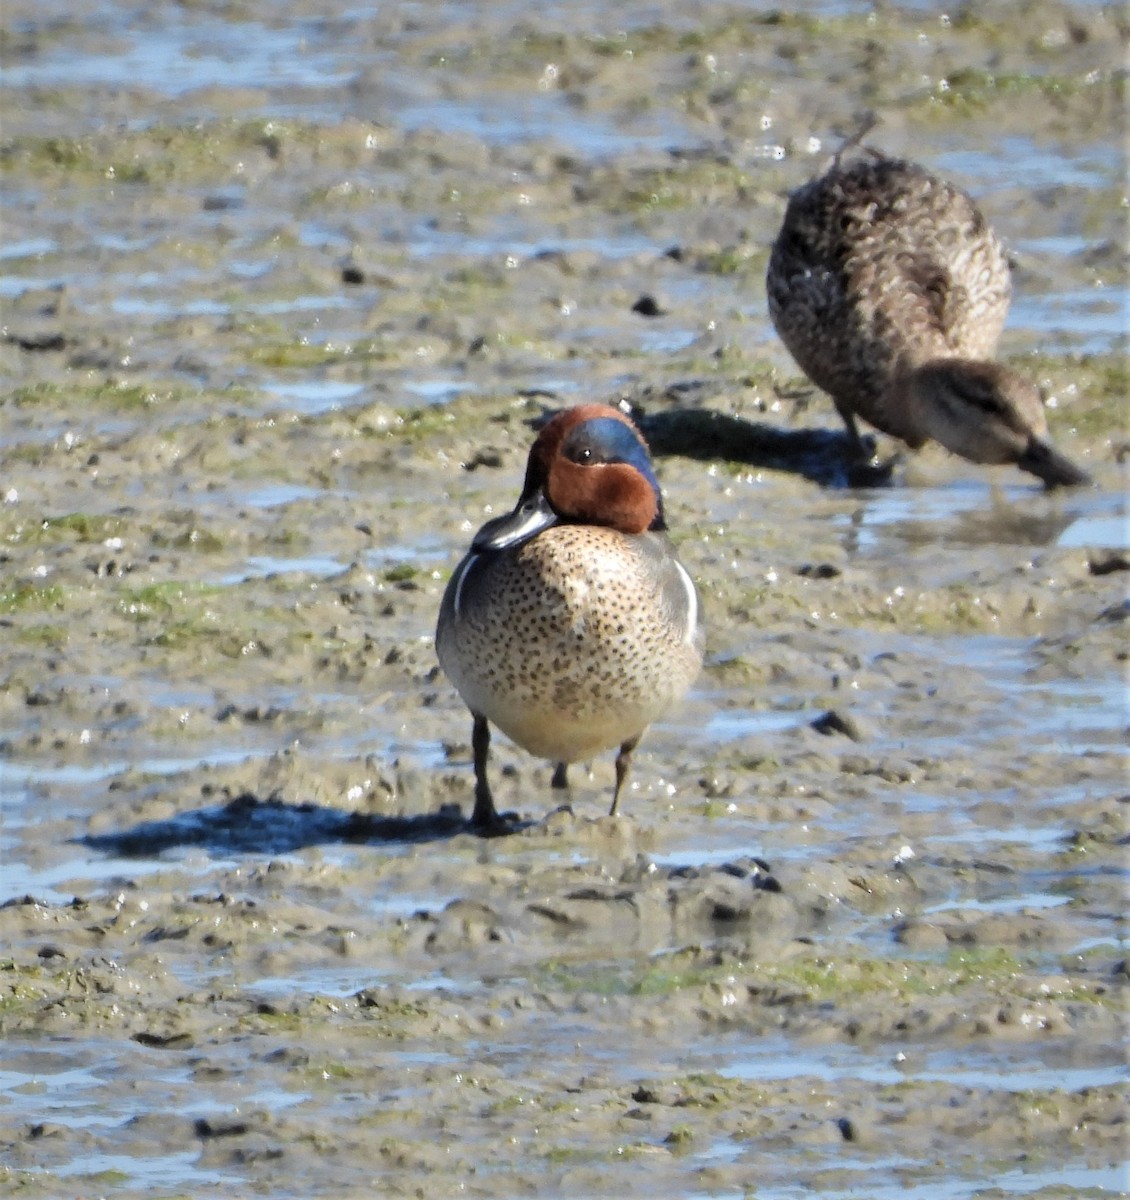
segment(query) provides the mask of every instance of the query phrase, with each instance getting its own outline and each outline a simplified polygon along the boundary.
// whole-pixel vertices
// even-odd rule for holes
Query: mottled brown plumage
[[[1049,445],[1044,407],[1035,385],[992,359],[1011,299],[1010,269],[998,238],[968,195],[916,164],[864,149],[838,155],[825,172],[793,193],[771,255],[766,279],[770,314],[779,335],[809,379],[830,394],[858,450],[862,448],[856,417],[916,449],[932,438],[968,460],[983,463],[1014,463],[1040,476],[1050,486],[1087,482],[1087,476]]]

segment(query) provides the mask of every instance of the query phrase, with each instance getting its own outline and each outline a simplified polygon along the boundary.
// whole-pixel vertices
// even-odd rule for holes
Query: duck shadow
[[[870,457],[862,459],[846,431],[827,429],[786,430],[768,423],[759,423],[707,409],[678,408],[656,413],[641,411],[632,414],[656,456],[678,456],[707,461],[724,460],[761,468],[794,473],[827,488],[890,487],[899,456],[880,461],[874,455],[874,438],[864,438]]]
[[[77,838],[74,842],[109,855],[126,858],[151,858],[173,849],[200,848],[214,855],[253,853],[278,855],[324,844],[401,844],[443,841],[471,830],[458,804],[446,804],[436,812],[410,816],[382,816],[344,811],[311,803],[288,804],[276,794],[262,800],[251,792],[244,792],[225,803],[182,813],[166,820],[142,822],[129,829]]]

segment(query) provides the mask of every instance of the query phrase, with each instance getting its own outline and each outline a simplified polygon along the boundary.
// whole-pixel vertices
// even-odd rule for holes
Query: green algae
[[[29,611],[38,612],[50,609],[61,610],[65,607],[65,593],[63,588],[54,584],[23,584],[13,587],[0,589],[0,613],[9,616]]]
[[[219,586],[193,581],[171,580],[142,586],[124,586],[114,590],[111,601],[115,612],[129,620],[142,644],[182,653],[190,650],[202,654],[212,651],[224,658],[239,659],[264,653],[267,643],[282,646],[291,636],[305,642],[308,635],[303,629],[284,634],[277,626],[283,611],[265,606],[248,609],[226,603],[230,591]],[[272,630],[265,642],[261,630]]]
[[[35,534],[27,539],[34,544],[48,544],[62,540],[72,540],[82,543],[100,543],[119,534],[126,525],[121,518],[102,514],[77,512],[42,519]]]
[[[738,12],[589,36],[529,28],[523,39],[456,22],[418,41],[403,27],[406,61],[425,66],[440,45],[452,98],[524,97],[552,61],[570,102],[599,121],[678,105],[718,154],[676,158],[634,149],[617,172],[602,155],[349,123],[208,120],[167,141],[169,109],[154,123],[146,96],[131,120],[88,139],[5,140],[5,181],[51,188],[65,220],[132,231],[131,204],[164,226],[155,243],[125,254],[122,272],[224,271],[233,257],[271,270],[247,283],[177,274],[168,301],[222,303],[231,313],[171,321],[111,314],[120,281],[68,283],[64,357],[9,349],[17,382],[0,407],[36,437],[71,428],[77,444],[4,446],[0,469],[45,464],[49,486],[30,482],[2,518],[9,579],[0,601],[18,663],[4,715],[22,729],[24,696],[57,675],[124,677],[138,740],[187,757],[230,742],[266,757],[169,775],[135,770],[81,790],[45,780],[34,835],[39,854],[93,828],[127,830],[175,813],[204,822],[218,795],[275,788],[328,809],[418,813],[453,795],[467,805],[469,749],[435,750],[466,717],[435,672],[430,636],[442,581],[467,541],[461,518],[516,495],[535,417],[579,394],[599,400],[659,387],[644,408],[689,404],[775,427],[840,429],[832,406],[765,356],[764,245],[733,233],[773,209],[804,165],[749,159],[760,140],[835,139],[867,103],[890,102],[893,135],[983,148],[987,120],[1036,138],[1071,136],[1111,87],[1057,88],[1069,75],[1038,39],[1044,12],[1018,15],[959,11],[949,28],[919,8],[836,18]],[[769,1086],[654,1063],[694,1063],[695,1041],[781,1029],[887,1060],[891,1012],[985,1010],[986,1031],[898,1031],[910,1055],[937,1047],[977,1063],[1000,1051],[1043,1065],[1057,1053],[1116,1044],[1118,985],[1113,941],[1077,971],[1053,949],[972,945],[884,963],[896,900],[848,894],[830,919],[777,957],[742,944],[746,931],[667,928],[626,952],[617,928],[546,937],[522,919],[526,895],[607,883],[634,860],[576,824],[577,836],[404,844],[360,843],[349,866],[302,837],[267,879],[266,856],[177,847],[161,872],[90,884],[132,907],[74,936],[115,962],[149,946],[199,989],[97,995],[110,978],[27,975],[4,1028],[64,1052],[104,1043],[121,1067],[101,1075],[98,1104],[118,1116],[165,1058],[196,1072],[175,1103],[222,1103],[211,1077],[298,1103],[200,1150],[203,1167],[231,1173],[228,1190],[668,1194],[809,1185],[846,1191],[860,1176],[839,1171],[841,1111],[878,1132],[847,1151],[869,1163],[896,1134],[908,1186],[1014,1168],[1018,1160],[1107,1161],[1095,1114],[1103,1097],[1028,1091],[1014,1107],[992,1088],[783,1079]],[[924,672],[867,673],[888,632],[948,636],[1080,632],[1052,665],[1088,677],[1087,619],[1107,601],[1102,580],[1072,575],[1069,590],[1009,570],[1035,556],[1031,546],[950,547],[944,575],[917,574],[917,542],[908,539],[906,570],[843,550],[856,498],[771,469],[724,532],[714,510],[755,473],[732,449],[703,435],[690,462],[675,439],[657,449],[673,527],[705,592],[711,633],[733,656],[709,665],[693,723],[720,688],[735,712],[841,703],[829,683],[846,641],[860,649],[861,704],[884,712],[884,735],[913,743],[919,727],[897,709],[956,723],[955,706]],[[909,840],[992,823],[969,806],[982,784],[1051,826],[1074,810],[1054,792],[1071,772],[1013,739],[973,752],[959,787],[939,770],[937,812],[921,813],[916,787],[851,770],[840,753],[754,745],[682,746],[683,719],[650,735],[635,767],[645,791],[659,769],[695,801],[631,811],[630,836],[693,860],[699,847],[759,838],[772,859],[824,838],[830,863],[872,883],[885,838],[910,821]],[[406,248],[416,220],[490,239],[527,175],[537,185],[520,236],[572,239],[662,228],[684,258],[557,270],[549,260],[510,272],[450,239],[428,260]],[[461,944],[443,962],[443,985],[417,1006],[380,982],[359,998],[311,994],[310,979],[347,927],[359,930],[352,968],[360,979],[428,979],[437,957],[420,946],[435,918],[389,919],[386,906],[414,893],[474,897],[500,910],[500,941]],[[1058,401],[1048,418],[1069,453],[1081,444],[1113,480],[1109,442],[1124,423],[1125,364],[1059,356],[1018,359]],[[193,591],[193,579],[240,578],[248,555],[311,551],[347,565],[357,557],[356,514],[403,545],[416,512],[445,548],[438,571],[408,555],[350,576],[350,601],[301,571]],[[646,352],[615,311],[654,268],[674,289],[719,290],[720,346]],[[1080,843],[1038,860],[1073,896],[1056,918],[1086,933],[1116,904],[1080,863],[1114,864],[1116,834],[1092,812],[1071,819]],[[57,711],[96,736],[89,749],[63,728],[50,760],[64,767],[114,759],[125,737],[109,700],[75,697]],[[381,402],[295,418],[261,375],[376,384]],[[169,910],[194,891],[256,896],[266,934],[236,921],[199,929]],[[963,845],[953,866],[922,858],[920,906],[976,895],[983,875]],[[479,390],[448,405],[394,409],[387,398],[438,363]],[[997,1031],[987,1000],[1065,1005],[1074,1030]],[[361,252],[365,306],[313,315],[296,301],[335,293],[347,244]],[[499,746],[512,803],[533,811],[547,772]],[[0,1153],[35,1156],[48,1193],[60,1192],[47,1142],[31,1140],[14,1109]],[[281,479],[334,494],[261,512],[236,497]],[[713,768],[770,818],[766,827],[693,790]],[[1003,817],[1004,894],[1029,886],[1026,850]],[[583,343],[552,305],[567,285],[602,333]],[[1065,789],[1101,792],[1112,774],[1089,752]],[[64,1149],[117,1151],[125,1120],[103,1138],[96,1121]],[[212,185],[238,188],[246,205],[200,216],[201,195]],[[623,1074],[670,1084],[670,1108],[637,1096]],[[149,678],[205,697],[149,705]],[[790,578],[790,568],[829,561],[844,574],[817,581]],[[767,631],[812,660],[806,669],[763,648]],[[1101,54],[1090,13],[1074,13],[1086,54]],[[971,674],[969,724],[995,699]],[[1102,194],[1087,225],[1106,238],[1112,197]],[[29,918],[16,932],[33,957],[46,925]],[[710,381],[710,393],[664,395],[670,380]],[[828,68],[816,106],[791,90]],[[442,1063],[425,1080],[400,1055],[418,1052]],[[256,987],[265,974],[295,980],[285,998]],[[1015,62],[1024,52],[1050,73],[1042,88]],[[140,1169],[102,1189],[151,1191]],[[45,547],[56,576],[26,586]],[[271,720],[238,716],[288,693]],[[344,23],[361,54],[376,26]],[[866,772],[890,765],[878,751],[858,756]],[[58,271],[79,242],[39,261]],[[1013,56],[989,79],[984,53]],[[229,693],[238,715],[216,725]],[[127,550],[92,550],[118,536]]]
[[[229,182],[238,163],[249,151],[257,151],[270,161],[301,149],[356,142],[357,131],[293,121],[223,118],[179,125],[153,124],[79,136],[10,135],[0,145],[0,167],[9,172],[22,171],[40,178],[64,176],[82,181],[102,180],[127,185],[162,187],[178,182]]]
[[[940,106],[959,116],[982,115],[994,105],[1029,101],[1034,98],[1053,101],[1075,96],[1084,91],[1094,92],[1095,81],[1086,81],[1074,76],[1055,76],[1046,74],[997,72],[974,68],[959,68],[948,73],[931,95],[927,103],[931,109]]]
[[[37,1010],[52,996],[53,991],[46,981],[45,971],[38,967],[27,967],[10,960],[0,964],[0,1032],[18,1027],[20,1023]]]
[[[87,380],[79,377],[69,379],[64,383],[41,381],[16,388],[0,398],[0,410],[8,403],[19,409],[58,407],[73,412],[95,408],[124,413],[161,408],[167,405],[181,403],[190,398],[198,399],[202,394],[200,390],[156,380],[146,383],[112,379]]]
[[[1050,990],[1034,966],[1007,949],[989,946],[953,948],[942,961],[868,957],[849,952],[832,959],[817,954],[795,955],[782,962],[743,961],[726,958],[719,962],[692,950],[671,951],[639,964],[547,960],[539,965],[534,976],[538,987],[560,992],[610,997],[625,996],[648,1000],[724,987],[764,1004],[810,1007],[830,1003],[852,1007],[862,1001],[898,1002],[966,993],[1040,1002],[1049,999],[1117,1008],[1120,998],[1100,984],[1083,980]]]
[[[42,623],[34,625],[22,624],[16,627],[12,635],[14,641],[26,647],[48,649],[56,651],[66,647],[72,632],[64,625]],[[0,612],[3,612],[3,597],[0,593]]]
[[[195,580],[170,580],[138,586],[127,586],[119,589],[115,597],[115,603],[119,610],[133,618],[145,619],[170,616],[186,608],[199,612],[214,598],[223,594],[223,588]]]
[[[590,964],[553,960],[539,964],[534,977],[539,986],[567,993],[575,992],[604,996],[660,997],[692,988],[698,988],[728,976],[732,971],[722,967],[683,965],[679,961],[684,955],[672,955],[671,961],[660,961],[655,964]]]
[[[1069,430],[1077,437],[1096,442],[1111,436],[1130,437],[1130,408],[1126,402],[1130,392],[1130,365],[1124,355],[1102,355],[1050,357],[1042,356],[1027,357],[1017,363],[1018,369],[1039,380],[1043,388],[1053,394],[1064,393],[1064,399],[1046,411],[1053,436],[1058,430]]]
[[[661,211],[680,211],[692,206],[744,202],[753,185],[752,177],[747,169],[737,164],[710,160],[687,159],[677,161],[664,168],[633,171],[629,176],[615,170],[596,173],[586,187],[592,192],[592,200],[610,213],[642,216]],[[720,250],[715,261],[718,267],[746,265],[740,251],[728,251],[728,260]],[[714,269],[714,274],[728,273],[723,269]]]

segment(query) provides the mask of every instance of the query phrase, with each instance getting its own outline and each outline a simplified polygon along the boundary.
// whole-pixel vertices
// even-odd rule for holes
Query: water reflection
[[[730,1040],[725,1057],[713,1068],[726,1077],[754,1081],[784,1080],[811,1077],[824,1081],[854,1079],[873,1084],[894,1084],[919,1080],[1014,1092],[1117,1086],[1130,1079],[1130,1070],[1125,1063],[1097,1063],[1077,1066],[1033,1064],[1028,1056],[1020,1052],[1014,1060],[981,1053],[976,1067],[969,1066],[966,1055],[949,1050],[925,1053],[919,1048],[905,1055],[896,1054],[897,1046],[886,1045],[878,1052],[837,1044],[833,1047],[810,1048],[781,1039],[769,1038],[743,1045],[738,1038]],[[697,1064],[704,1060],[696,1054]]]
[[[846,531],[845,543],[852,552],[889,553],[892,545],[1013,545],[1039,547],[1052,545],[1118,549],[1130,548],[1130,526],[1124,496],[1091,488],[1060,495],[1045,493],[1038,484],[1019,481],[1004,483],[972,477],[946,485],[879,489],[860,493],[861,505],[850,513],[833,515],[832,521]]]

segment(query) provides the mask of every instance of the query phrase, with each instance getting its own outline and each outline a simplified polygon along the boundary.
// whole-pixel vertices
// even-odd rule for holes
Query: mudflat
[[[1126,518],[1125,13],[1095,3],[990,3],[945,15],[915,6],[808,5],[796,14],[748,5],[542,6],[418,4],[388,12],[300,2],[257,8],[8,2],[0,20],[4,90],[0,350],[0,1190],[19,1196],[835,1197],[1108,1196],[1130,1191],[1125,1172]],[[650,437],[675,542],[705,601],[708,663],[688,702],[646,735],[617,818],[609,818],[612,754],[554,792],[551,767],[496,739],[495,799],[523,819],[511,838],[471,836],[470,719],[434,660],[438,599],[474,528],[515,503],[534,430],[549,410],[592,399],[628,406]],[[1041,384],[1056,445],[1095,476],[1096,488],[1050,494],[1018,471],[972,467],[933,448],[899,457],[888,488],[845,486],[845,439],[831,403],[800,376],[768,323],[763,272],[788,192],[814,173],[869,109],[880,117],[871,141],[953,177],[975,195],[1013,253],[1015,298],[1001,356]]]

